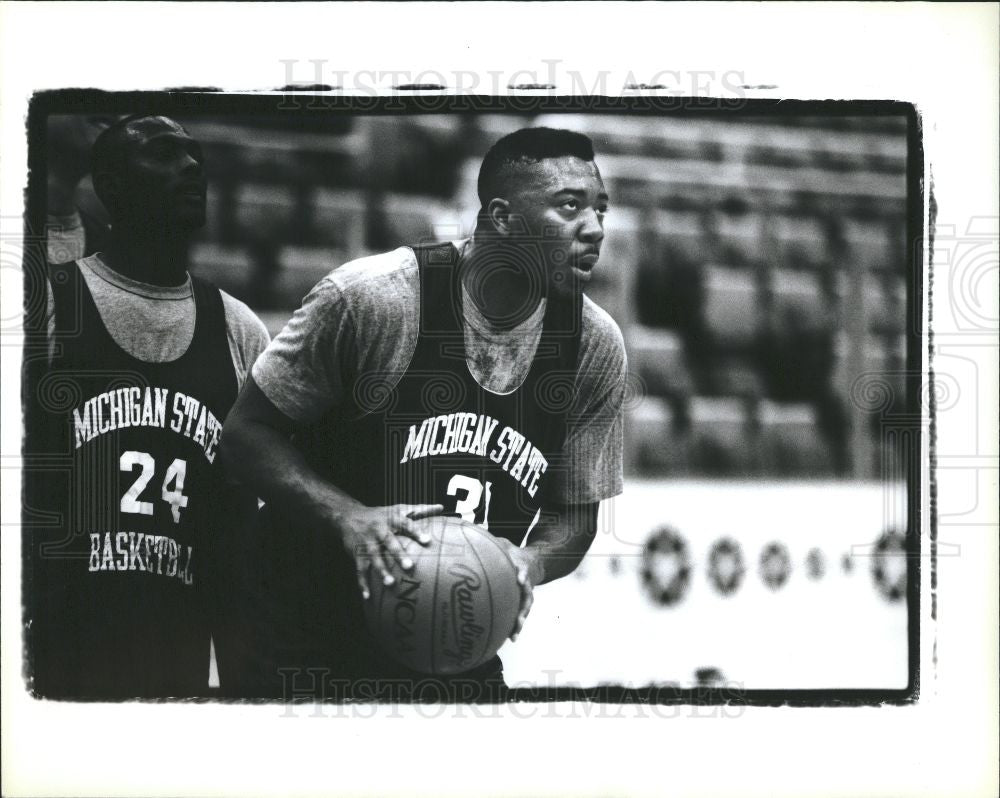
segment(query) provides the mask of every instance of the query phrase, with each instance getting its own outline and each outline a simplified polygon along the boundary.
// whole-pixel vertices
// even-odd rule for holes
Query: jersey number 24
[[[141,469],[139,476],[121,498],[120,507],[122,513],[137,513],[143,515],[152,515],[154,511],[153,502],[140,501],[140,496],[154,476],[156,469],[155,459],[148,453],[130,450],[122,453],[120,460],[120,470],[124,472],[134,471],[137,467]],[[179,523],[181,509],[188,506],[188,497],[183,494],[184,481],[186,473],[186,461],[177,457],[168,467],[163,477],[161,489],[161,499],[169,504],[174,522]]]

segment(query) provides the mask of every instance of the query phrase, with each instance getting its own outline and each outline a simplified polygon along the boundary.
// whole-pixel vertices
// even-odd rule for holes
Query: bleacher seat
[[[628,458],[641,473],[661,473],[670,468],[672,452],[670,448],[671,432],[673,417],[669,404],[660,398],[646,395],[631,409],[625,427]]]
[[[892,337],[886,341],[877,336],[870,335],[866,336],[860,362],[855,366],[855,355],[846,334],[841,334],[836,337],[835,358],[832,379],[843,397],[852,397],[862,412],[878,414],[893,409],[901,409],[905,394],[905,336]]]
[[[724,204],[713,216],[712,234],[716,237],[718,251],[717,256],[718,261],[727,265],[746,265],[758,261],[762,256],[762,221],[759,216],[753,213],[726,213]]]
[[[703,234],[702,213],[697,211],[669,210],[655,210],[646,221],[651,224],[659,237],[666,239],[686,238],[699,240]],[[617,208],[612,212],[617,214]]]
[[[707,373],[704,387],[715,396],[728,396],[749,398],[762,396],[765,390],[759,367],[749,358],[733,356],[720,356],[712,360],[705,369]]]
[[[247,122],[224,118],[193,120],[187,124],[189,131],[203,145],[209,170],[221,169],[227,176],[242,181],[266,181],[302,187],[318,184],[343,184],[351,182],[354,176],[354,165],[367,147],[366,137],[348,116],[344,119],[296,114],[282,124],[280,117],[264,117]]]
[[[693,466],[701,473],[714,475],[751,473],[754,455],[750,443],[750,431],[748,413],[744,402],[735,398],[717,398],[698,396],[691,398],[688,408],[692,439]]]
[[[627,342],[630,369],[640,377],[647,394],[658,396],[688,396],[694,391],[694,383],[688,368],[682,340],[676,332],[635,324],[629,329]]]
[[[274,305],[294,308],[301,304],[302,298],[325,276],[336,267],[343,264],[347,259],[344,251],[337,248],[286,246],[279,251],[277,260],[278,268],[269,287],[271,295],[275,298]]]
[[[218,241],[224,236],[224,215],[227,211],[225,195],[217,184],[209,183],[206,194],[206,218],[204,227],[198,233],[198,239],[205,241]]]
[[[632,298],[641,248],[640,232],[641,224],[638,213],[633,209],[616,205],[605,221],[605,234],[599,262],[586,289],[587,295],[610,314],[624,331],[631,325],[635,311]]]
[[[876,222],[864,223],[849,219],[845,221],[844,226],[845,237],[848,248],[848,254],[850,258],[859,262],[868,270],[880,270],[884,269],[893,270],[897,268],[893,262],[895,258],[895,247],[891,247],[888,232],[885,226]]]
[[[239,246],[228,246],[210,242],[200,242],[193,245],[190,254],[191,272],[205,279],[234,296],[241,299],[246,298],[253,268],[253,263],[247,248]]]
[[[768,232],[776,246],[776,254],[781,264],[794,268],[815,268],[829,259],[829,245],[826,233],[821,222],[816,218],[777,216],[768,221]]]
[[[798,319],[816,321],[821,320],[826,302],[822,294],[819,275],[815,272],[776,267],[770,271],[770,285],[775,302],[782,308],[792,309]]]
[[[886,335],[903,333],[906,325],[906,289],[904,278],[887,273],[875,274],[865,274],[864,285],[865,314],[868,321],[868,330],[874,333]]]
[[[788,477],[812,476],[830,473],[833,465],[831,452],[818,427],[816,410],[812,405],[776,403],[765,400],[758,405],[756,419],[759,429],[759,446],[764,459],[764,467],[770,474]]]
[[[704,250],[700,234],[695,230],[681,228],[675,232],[662,229],[661,224],[646,222],[637,239],[640,245],[636,271],[629,295],[635,308],[635,320],[645,325],[675,329],[687,335],[700,335],[703,288],[703,271],[702,266]],[[660,214],[651,214],[646,218],[659,219]]]
[[[274,243],[286,240],[289,231],[294,224],[297,205],[292,188],[281,185],[244,184],[236,190],[234,217],[240,239],[252,241],[263,240]]]
[[[776,166],[796,169],[811,166],[816,161],[816,153],[811,151],[778,146],[778,141],[773,138],[771,144],[745,146],[741,154],[743,162],[755,165]]]
[[[758,328],[758,312],[757,289],[754,274],[748,270],[709,264],[704,271],[704,326],[717,345],[726,348],[745,346],[751,342]]]
[[[722,163],[652,158],[628,155],[608,155],[601,158],[602,173],[606,180],[617,181],[630,180],[638,187],[645,183],[645,192],[653,197],[714,188],[722,194],[733,191],[742,193],[751,192],[782,195],[786,198],[795,193],[839,196],[884,202],[903,201],[906,195],[905,179],[887,180],[884,174],[852,171],[842,173],[823,169],[744,164],[727,161]],[[786,202],[789,211],[793,211],[799,202]],[[628,204],[638,204],[631,197]]]
[[[850,156],[857,153],[880,156],[897,174],[905,170],[906,145],[900,136],[879,136],[873,118],[863,118],[844,122],[836,117],[795,118],[741,117],[738,125],[722,123],[714,119],[687,117],[649,118],[596,115],[559,114],[538,117],[535,123],[578,130],[594,138],[610,152],[632,154],[653,153],[670,153],[693,158],[704,151],[701,146],[706,140],[723,149],[726,160],[752,162],[754,154],[766,148],[780,158],[800,163],[824,152],[837,156]],[[906,121],[901,118],[885,122],[893,132],[901,132]],[[831,132],[838,126],[844,128],[845,133]]]
[[[352,260],[362,256],[365,250],[366,203],[363,195],[360,191],[345,189],[318,188],[312,196],[311,209],[311,227],[315,244],[335,246],[341,249],[346,260]]]
[[[388,245],[392,247],[423,242],[444,241],[460,237],[463,230],[461,220],[454,206],[429,197],[411,196],[392,193],[385,197],[384,208],[392,239]]]

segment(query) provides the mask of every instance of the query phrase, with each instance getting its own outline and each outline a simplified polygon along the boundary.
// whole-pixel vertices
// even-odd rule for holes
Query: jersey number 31
[[[446,490],[447,495],[456,497],[456,504],[454,512],[458,513],[465,521],[477,524],[488,531],[488,519],[492,482],[488,481],[484,482],[461,474],[455,474],[450,480]],[[460,491],[465,493],[464,498],[459,498]]]

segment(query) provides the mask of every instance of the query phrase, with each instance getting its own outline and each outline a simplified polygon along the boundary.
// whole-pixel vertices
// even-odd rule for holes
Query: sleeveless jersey
[[[583,298],[550,297],[546,304],[542,333],[530,369],[521,385],[505,395],[482,389],[470,372],[466,359],[457,248],[447,244],[414,248],[419,267],[420,325],[415,351],[405,374],[364,374],[354,387],[355,402],[364,413],[360,418],[345,420],[343,414],[332,414],[295,438],[313,469],[368,507],[407,503],[441,503],[449,513],[475,523],[497,536],[520,544],[535,519],[548,487],[556,477],[577,366]],[[299,597],[294,617],[276,620],[273,627],[307,623],[311,666],[346,662],[347,671],[369,676],[382,671],[372,660],[381,660],[367,633],[353,562],[337,541],[294,529],[280,509],[266,508],[272,527],[286,530],[271,534],[276,549],[268,555],[285,574],[276,581],[295,582]]]
[[[211,630],[205,588],[215,510],[224,488],[217,459],[222,422],[236,397],[237,382],[228,346],[223,302],[217,289],[193,277],[196,319],[192,342],[180,359],[154,364],[137,360],[118,346],[105,327],[77,264],[67,263],[51,269],[58,349],[52,368],[38,383],[42,421],[52,432],[50,453],[61,466],[45,476],[43,506],[55,511],[53,526],[35,533],[32,546],[33,656],[36,690],[44,695],[79,698],[184,696],[206,693]]]

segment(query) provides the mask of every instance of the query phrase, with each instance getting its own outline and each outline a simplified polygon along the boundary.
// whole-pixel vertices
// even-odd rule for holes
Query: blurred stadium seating
[[[612,202],[601,263],[588,293],[617,319],[626,339],[631,370],[643,393],[628,405],[628,469],[632,474],[874,478],[882,467],[877,414],[851,401],[853,385],[866,374],[882,374],[897,403],[903,395],[907,264],[905,251],[906,131],[904,120],[886,117],[668,117],[589,115],[298,116],[260,118],[224,117],[183,120],[205,149],[211,187],[209,222],[194,255],[194,268],[259,311],[275,335],[315,281],[344,261],[416,241],[457,239],[469,234],[477,208],[475,181],[482,155],[496,138],[525,125],[544,124],[575,129],[592,136]]]

